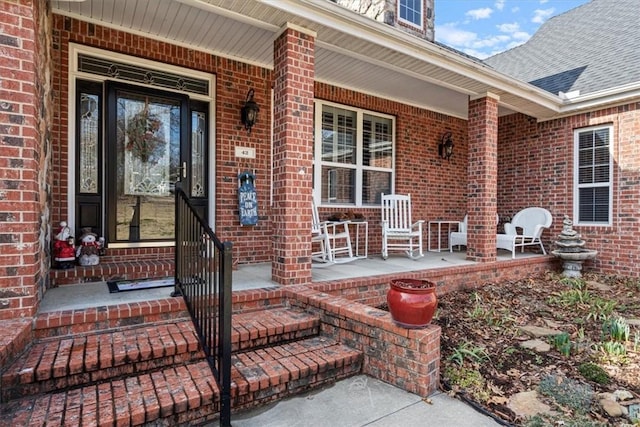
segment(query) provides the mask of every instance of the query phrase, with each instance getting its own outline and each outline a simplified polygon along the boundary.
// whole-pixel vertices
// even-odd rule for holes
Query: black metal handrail
[[[232,268],[232,243],[220,241],[204,219],[200,217],[183,190],[176,186],[176,209],[175,288],[174,295],[184,298],[210,366],[220,389],[220,426],[231,427],[231,308]]]

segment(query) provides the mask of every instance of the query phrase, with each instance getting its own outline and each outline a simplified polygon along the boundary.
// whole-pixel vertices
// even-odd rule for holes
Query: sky
[[[546,20],[588,2],[590,0],[435,0],[435,40],[475,57],[481,59],[512,48],[527,41]]]

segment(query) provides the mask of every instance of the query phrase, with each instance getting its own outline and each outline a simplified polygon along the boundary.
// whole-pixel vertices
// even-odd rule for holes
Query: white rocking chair
[[[538,207],[530,207],[522,210],[515,214],[510,223],[504,223],[505,234],[497,234],[496,239],[496,244],[498,249],[504,249],[512,251],[512,258],[515,258],[516,248],[520,247],[522,252],[524,252],[524,247],[532,245],[541,247],[542,253],[546,255],[545,249],[541,241],[541,236],[545,228],[549,228],[552,223],[552,215],[548,210]]]
[[[417,259],[424,256],[423,249],[423,239],[422,224],[426,221],[422,220],[413,223],[411,216],[411,200],[410,195],[387,195],[381,194],[382,210],[382,258],[386,260],[388,257],[389,250],[402,250],[412,259]]]
[[[343,263],[352,261],[356,259],[353,255],[349,230],[348,226],[349,222],[320,221],[316,204],[314,199],[312,203],[312,245],[316,245],[320,248],[317,250],[312,250],[312,260],[322,263],[327,264]]]

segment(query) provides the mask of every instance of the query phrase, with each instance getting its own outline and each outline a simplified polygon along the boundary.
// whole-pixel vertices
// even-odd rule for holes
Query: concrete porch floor
[[[387,260],[383,260],[379,254],[341,264],[324,265],[313,263],[312,280],[315,283],[373,276],[386,274],[456,267],[475,264],[467,259],[464,251],[444,252],[426,252],[423,258],[413,260],[401,254],[391,254]],[[40,313],[120,304],[153,300],[170,297],[173,287],[167,287],[110,293],[106,282],[97,282],[75,285],[65,285],[47,290],[39,308]],[[280,286],[271,280],[271,263],[263,263],[251,265],[241,265],[233,274],[232,291],[239,291],[268,288],[275,289]],[[511,252],[499,250],[497,261],[511,261]],[[534,252],[516,253],[516,259],[520,259],[540,256]]]

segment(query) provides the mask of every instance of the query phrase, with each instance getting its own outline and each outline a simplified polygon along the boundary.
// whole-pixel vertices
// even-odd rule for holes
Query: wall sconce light
[[[454,145],[451,139],[452,133],[447,131],[442,137],[440,142],[438,146],[438,153],[440,157],[444,159],[449,160],[453,153],[453,149]]]
[[[254,94],[254,90],[253,88],[249,90],[244,106],[241,109],[241,120],[244,125],[246,130],[250,133],[252,127],[256,122],[259,110],[258,104],[253,100]]]

